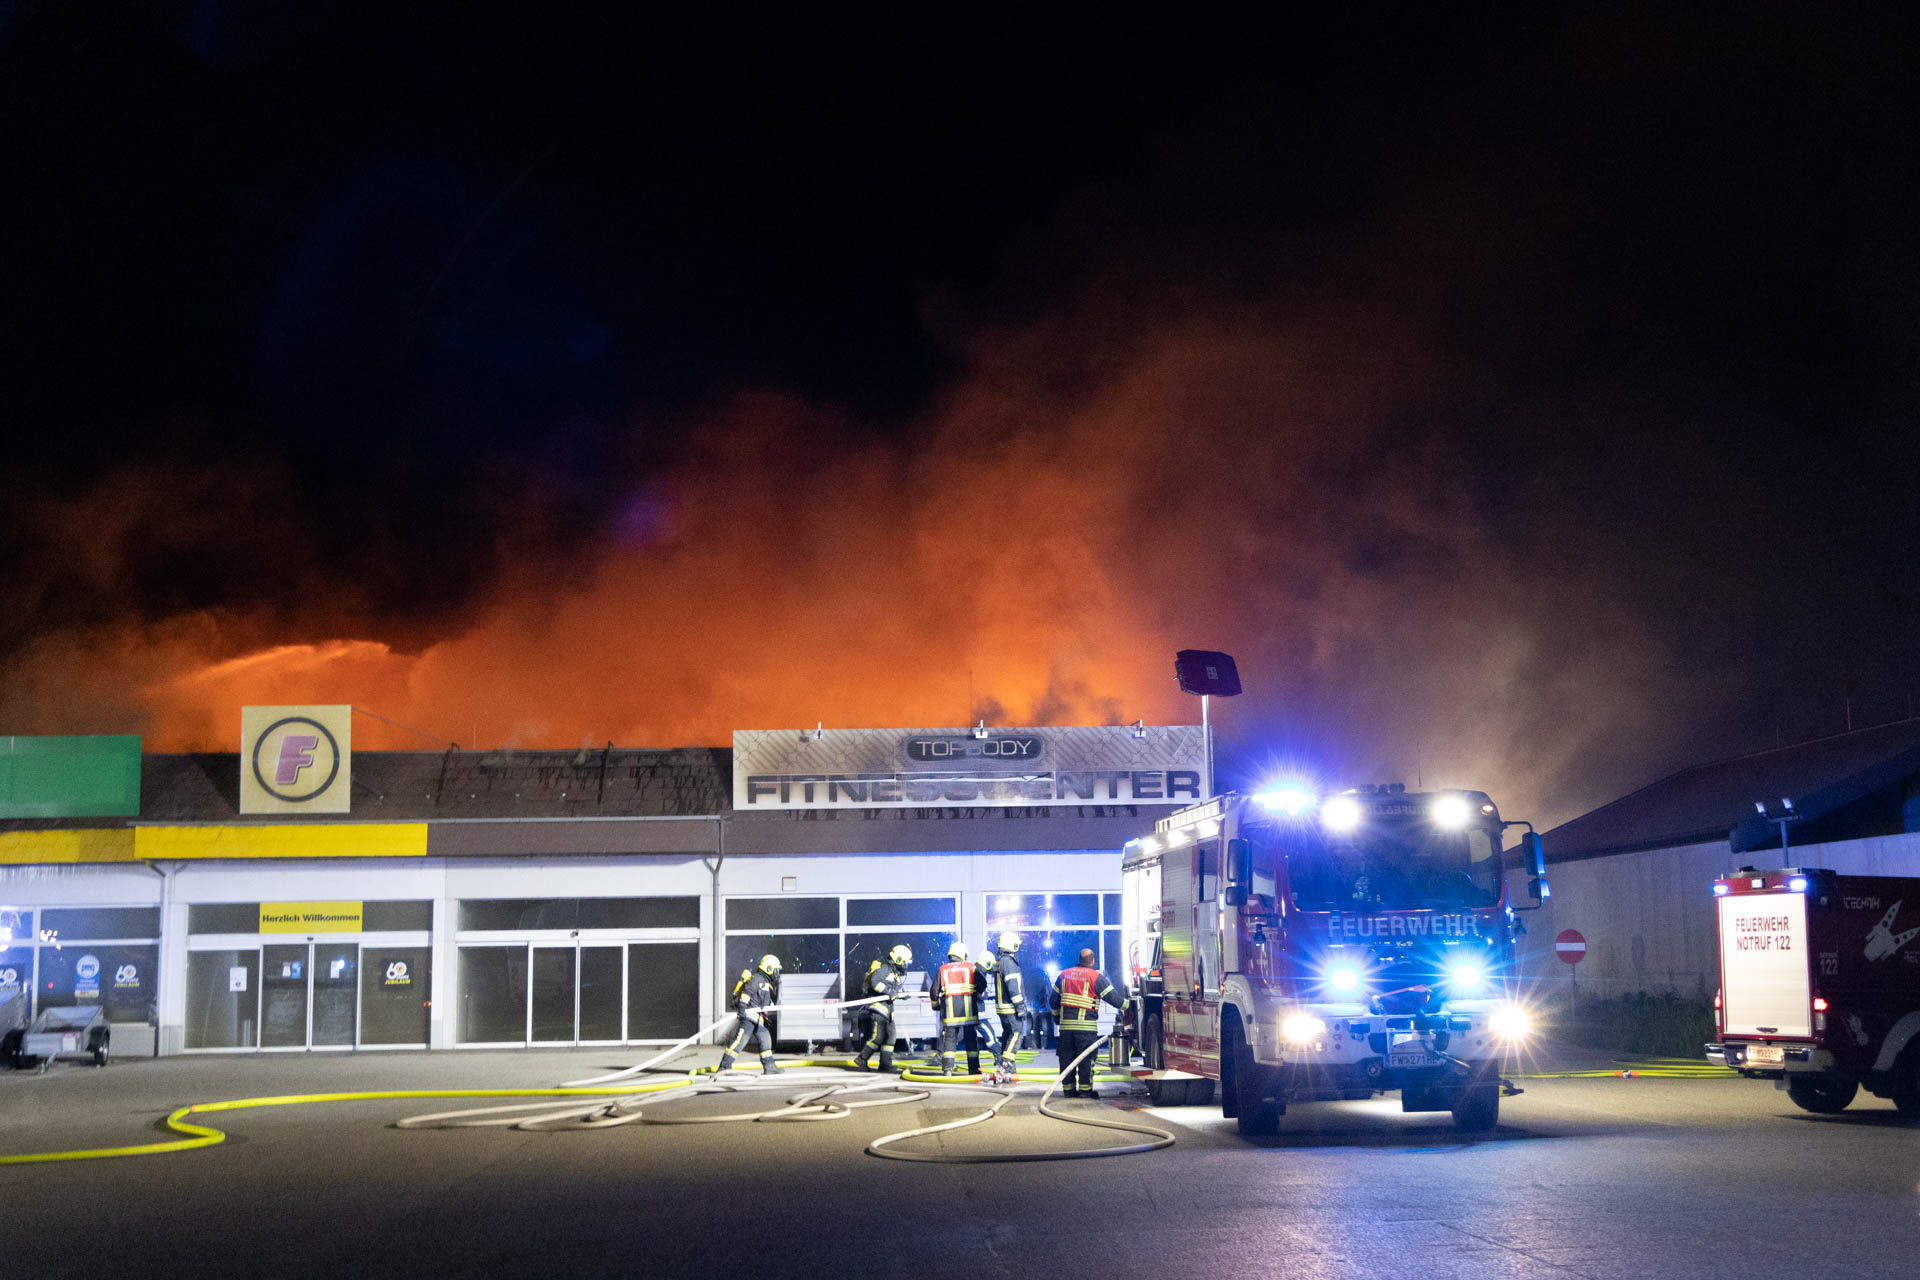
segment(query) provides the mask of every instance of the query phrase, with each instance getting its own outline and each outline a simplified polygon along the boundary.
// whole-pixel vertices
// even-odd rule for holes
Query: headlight
[[[1304,1046],[1324,1041],[1327,1030],[1326,1024],[1320,1018],[1302,1013],[1294,1013],[1284,1018],[1281,1027],[1282,1037],[1290,1045]]]
[[[1361,823],[1362,810],[1358,801],[1351,796],[1340,795],[1328,799],[1321,807],[1322,823],[1326,830],[1337,833],[1351,831]]]
[[[1449,794],[1438,797],[1431,806],[1429,816],[1434,824],[1446,830],[1461,830],[1471,818],[1470,806],[1464,797]]]
[[[1324,976],[1325,987],[1330,994],[1343,995],[1357,995],[1364,985],[1361,971],[1355,966],[1343,964],[1329,968]]]
[[[1466,995],[1474,993],[1482,989],[1486,981],[1486,972],[1479,962],[1470,960],[1460,960],[1450,964],[1447,969],[1447,981],[1450,992],[1454,994]]]
[[[1508,1005],[1494,1011],[1489,1021],[1489,1028],[1495,1038],[1505,1041],[1518,1041],[1526,1038],[1532,1033],[1531,1017],[1525,1009],[1516,1005]]]

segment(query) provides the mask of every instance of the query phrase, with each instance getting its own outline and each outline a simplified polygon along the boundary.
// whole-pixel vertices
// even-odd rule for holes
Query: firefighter
[[[718,1071],[731,1070],[737,1054],[749,1038],[754,1040],[761,1062],[764,1075],[782,1074],[782,1069],[774,1062],[772,1038],[763,1011],[777,1004],[777,979],[781,969],[779,957],[767,953],[760,960],[756,969],[744,969],[733,990],[733,1004],[738,1020],[735,1032],[720,1060]]]
[[[1088,1052],[1098,1039],[1098,1007],[1102,999],[1118,1010],[1125,1006],[1114,986],[1096,966],[1097,957],[1092,949],[1081,949],[1077,965],[1059,973],[1050,994],[1049,1005],[1058,1022],[1058,1049],[1063,1095],[1069,1098],[1094,1097],[1092,1054]],[[1071,1076],[1066,1075],[1068,1065],[1085,1053],[1086,1057]]]
[[[872,1059],[877,1052],[880,1071],[891,1071],[893,1067],[893,1047],[895,1042],[894,1003],[903,992],[906,970],[912,961],[911,949],[904,945],[894,945],[885,959],[871,962],[864,990],[867,996],[883,996],[883,1000],[868,1007],[870,1031],[868,1039],[855,1060],[856,1067],[863,1071],[873,1071]]]
[[[932,995],[940,1025],[940,1058],[942,1075],[955,1075],[955,1048],[964,1039],[969,1074],[978,1075],[980,1067],[980,998],[984,991],[983,973],[970,961],[968,947],[956,940],[948,949],[948,962],[939,967],[933,978]]]
[[[1015,1052],[1021,1042],[1026,1010],[1021,966],[1017,954],[1022,942],[1019,934],[1008,932],[1000,935],[997,941],[998,957],[982,956],[982,965],[990,968],[996,1012],[1000,1020],[1000,1034],[993,1046],[997,1068],[1012,1069]]]

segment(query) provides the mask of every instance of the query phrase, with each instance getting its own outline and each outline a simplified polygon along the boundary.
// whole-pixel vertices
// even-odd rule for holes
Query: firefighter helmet
[[[888,952],[888,960],[894,965],[903,969],[912,963],[912,953],[910,948],[903,944],[897,944]]]
[[[776,955],[769,953],[762,956],[758,965],[759,971],[770,977],[777,975],[781,972],[781,961]]]
[[[1019,934],[1011,932],[1005,932],[1000,935],[998,941],[998,949],[1002,954],[1011,955],[1017,952],[1021,945],[1022,940]]]
[[[983,971],[991,971],[995,969],[996,965],[995,957],[991,951],[983,950],[976,963]]]
[[[956,941],[949,945],[947,953],[949,961],[962,961],[969,958],[969,950],[961,941]]]

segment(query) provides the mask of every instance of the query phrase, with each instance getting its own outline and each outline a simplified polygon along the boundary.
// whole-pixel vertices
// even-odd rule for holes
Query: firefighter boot
[[[761,1062],[763,1075],[771,1075],[784,1074],[783,1069],[776,1064],[771,1053],[761,1054]]]
[[[716,1070],[717,1073],[722,1072],[732,1071],[735,1058],[731,1052],[723,1053]]]
[[[890,1072],[894,1070],[893,1055],[890,1049],[881,1049],[879,1060],[879,1072]]]
[[[977,1054],[968,1056],[968,1075],[977,1076],[980,1074],[980,1060]]]
[[[873,1070],[871,1059],[873,1051],[870,1047],[863,1047],[854,1060],[855,1069],[862,1072],[869,1072]]]

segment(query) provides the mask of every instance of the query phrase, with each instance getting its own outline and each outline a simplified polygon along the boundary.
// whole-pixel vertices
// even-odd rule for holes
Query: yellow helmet
[[[897,944],[888,952],[888,960],[894,965],[904,969],[912,963],[912,953],[910,948],[903,944]]]
[[[1019,934],[1011,932],[1005,932],[1000,935],[998,941],[998,948],[1001,953],[1011,955],[1017,952],[1023,941]]]
[[[769,953],[761,957],[758,967],[761,972],[769,977],[777,975],[781,972],[781,961],[776,955]]]
[[[991,951],[984,951],[976,962],[979,968],[986,971],[992,971],[996,966],[995,958]]]
[[[968,948],[962,942],[956,941],[949,945],[947,953],[949,961],[962,961],[969,958]]]

